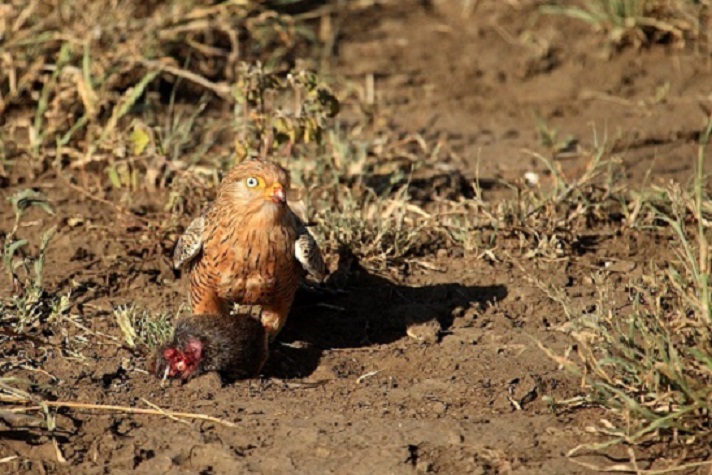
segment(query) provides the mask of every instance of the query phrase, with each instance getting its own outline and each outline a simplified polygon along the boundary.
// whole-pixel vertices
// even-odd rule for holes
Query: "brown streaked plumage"
[[[194,314],[228,314],[233,304],[258,305],[262,307],[262,321],[269,337],[274,337],[285,323],[297,289],[305,272],[317,280],[322,280],[326,275],[326,268],[316,243],[304,225],[286,204],[286,192],[291,184],[287,170],[273,163],[260,160],[249,160],[240,163],[233,168],[220,185],[215,202],[201,217],[195,219],[178,241],[174,255],[174,264],[178,267],[186,267],[189,275],[191,305]]]

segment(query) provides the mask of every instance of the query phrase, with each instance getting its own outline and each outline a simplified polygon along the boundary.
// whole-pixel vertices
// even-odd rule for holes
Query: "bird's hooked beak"
[[[272,187],[267,189],[266,198],[277,204],[285,204],[287,200],[286,194],[281,184],[275,183]]]

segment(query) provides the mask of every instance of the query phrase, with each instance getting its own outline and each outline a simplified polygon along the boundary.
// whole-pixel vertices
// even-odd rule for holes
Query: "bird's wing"
[[[326,278],[328,271],[317,243],[304,224],[295,216],[297,224],[297,238],[295,244],[295,257],[310,277],[319,282],[321,282]]]
[[[198,255],[202,248],[203,244],[203,233],[205,225],[205,218],[201,216],[192,221],[178,240],[174,251],[173,260],[173,264],[176,269],[183,267],[194,259]]]

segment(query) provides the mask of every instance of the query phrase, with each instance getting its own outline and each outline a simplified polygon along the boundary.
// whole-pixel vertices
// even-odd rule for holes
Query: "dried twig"
[[[66,401],[43,401],[41,404],[48,407],[93,410],[122,412],[132,414],[158,415],[173,418],[179,418],[194,419],[212,422],[229,427],[239,427],[235,423],[204,414],[176,412],[165,410],[159,408],[153,409],[148,409],[110,405],[94,404]],[[42,405],[25,407],[25,411],[38,410],[42,411]]]
[[[216,83],[188,70],[180,68],[164,63],[157,61],[147,60],[142,58],[137,61],[149,69],[163,71],[201,86],[211,91],[224,100],[232,104],[236,101],[231,92],[230,86],[225,83]]]

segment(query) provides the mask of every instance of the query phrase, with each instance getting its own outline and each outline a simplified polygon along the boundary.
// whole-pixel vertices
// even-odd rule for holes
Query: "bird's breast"
[[[297,232],[289,226],[275,226],[269,227],[243,226],[230,229],[216,242],[211,243],[214,248],[207,251],[212,255],[217,270],[217,286],[220,296],[244,304],[263,304],[293,293],[299,282],[299,267],[294,257],[294,246]]]

